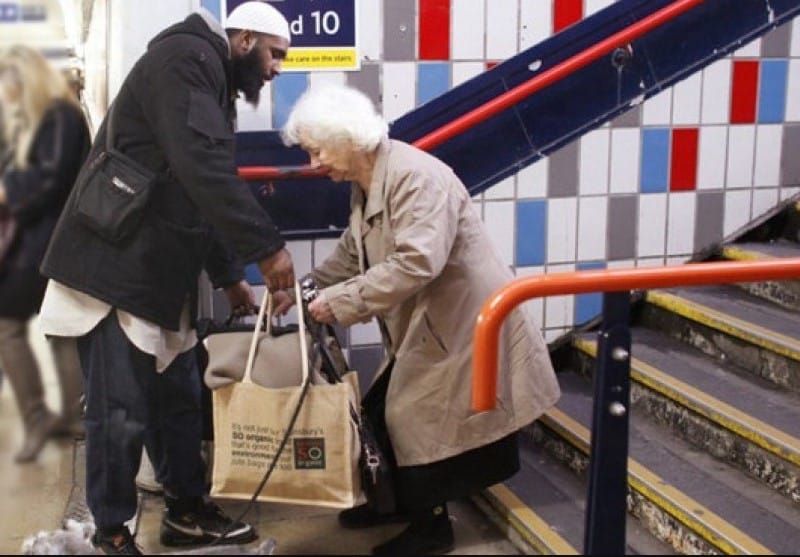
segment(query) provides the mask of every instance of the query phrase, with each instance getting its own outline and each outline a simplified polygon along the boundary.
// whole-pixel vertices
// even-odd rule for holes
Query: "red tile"
[[[697,176],[698,144],[699,132],[698,128],[673,129],[672,138],[672,147],[670,182],[670,191],[690,191],[696,189]]]
[[[755,61],[735,61],[733,65],[733,73],[731,95],[730,122],[734,124],[741,123],[754,123],[756,119],[757,93],[759,70],[759,63]]]
[[[420,33],[419,40],[419,59],[424,60],[448,60],[450,56],[450,0],[419,0]]]
[[[501,62],[499,61],[488,61],[485,63],[485,67],[487,71],[490,70],[496,66]]]
[[[553,33],[556,33],[569,26],[581,20],[583,16],[583,0],[553,0]]]

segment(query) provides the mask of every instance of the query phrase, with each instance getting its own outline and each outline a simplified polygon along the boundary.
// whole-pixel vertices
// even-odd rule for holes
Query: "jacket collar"
[[[364,208],[364,219],[366,220],[383,211],[385,193],[384,191],[388,166],[388,161],[391,150],[392,143],[390,139],[384,138],[378,147],[378,154],[373,171],[368,196]]]

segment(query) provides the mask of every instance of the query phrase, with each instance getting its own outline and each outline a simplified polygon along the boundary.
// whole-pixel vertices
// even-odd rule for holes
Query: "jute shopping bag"
[[[249,346],[246,364],[242,380],[217,387],[212,392],[213,410],[214,450],[211,495],[224,498],[251,500],[285,439],[278,461],[256,500],[348,509],[355,505],[361,494],[358,465],[361,450],[357,424],[353,418],[351,408],[358,408],[361,403],[356,372],[348,371],[340,383],[314,382],[309,379],[309,358],[305,323],[302,309],[298,307],[299,332],[291,334],[296,340],[301,366],[297,385],[277,388],[264,387],[254,382],[252,374],[254,362],[258,358],[263,369],[269,369],[269,345],[259,341],[260,325],[263,321],[265,308],[272,305],[270,295],[266,292]],[[213,367],[213,347],[209,345],[209,366]],[[287,430],[296,411],[298,415],[287,437]],[[299,285],[295,284],[296,300],[301,300]],[[302,402],[303,386],[307,380],[309,384]],[[288,370],[276,370],[284,378]]]

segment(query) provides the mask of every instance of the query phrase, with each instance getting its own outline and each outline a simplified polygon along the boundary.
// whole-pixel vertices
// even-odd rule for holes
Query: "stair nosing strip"
[[[750,249],[743,249],[740,247],[730,245],[722,247],[722,254],[725,258],[740,261],[755,261],[765,259],[774,259],[774,257],[765,253]]]
[[[646,294],[647,301],[655,305],[674,312],[682,316],[731,335],[735,337],[792,359],[800,361],[800,342],[792,338],[701,304],[667,292],[650,290]]]
[[[665,481],[629,456],[628,461],[628,477],[629,485],[657,506],[681,523],[688,527],[708,542],[727,554],[752,554],[756,555],[775,554],[774,552],[748,535],[677,488]],[[590,454],[590,431],[558,408],[551,408],[544,413],[540,419],[544,424],[559,432],[570,429],[572,439],[579,440],[574,446],[585,454]]]
[[[536,513],[510,489],[502,483],[490,487],[483,491],[489,502],[530,545],[543,553],[549,552],[555,555],[577,555],[581,553],[570,544],[570,543],[550,527],[548,523]]]
[[[793,464],[800,466],[800,440],[678,379],[673,378],[662,371],[636,358],[631,358],[631,377],[650,388],[704,416],[713,422],[749,440],[761,448]],[[575,339],[575,346],[593,357],[597,354],[597,342],[583,339]]]

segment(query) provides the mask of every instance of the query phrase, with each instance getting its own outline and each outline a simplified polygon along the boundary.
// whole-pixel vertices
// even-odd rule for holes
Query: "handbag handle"
[[[267,335],[271,334],[271,324],[273,308],[273,298],[267,287],[265,289],[264,294],[256,321],[248,355],[244,376],[242,382],[245,383],[252,383],[251,374],[258,344],[260,325],[263,322],[265,311],[267,311],[268,319],[266,326],[266,331]],[[300,343],[302,374],[302,384],[305,383],[309,375],[308,352],[305,320],[303,308],[298,305],[298,322]],[[302,300],[300,289],[299,282],[295,281],[294,285],[296,300]]]

